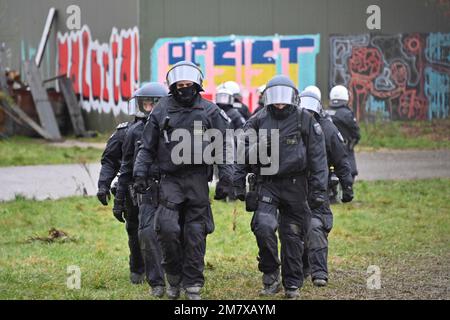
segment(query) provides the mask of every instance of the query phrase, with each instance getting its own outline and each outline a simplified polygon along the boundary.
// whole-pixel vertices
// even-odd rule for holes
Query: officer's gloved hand
[[[125,199],[120,197],[116,197],[114,200],[113,213],[114,217],[120,222],[124,223],[125,222],[126,214],[127,214],[125,204]]]
[[[146,192],[147,188],[148,187],[147,182],[145,177],[136,177],[133,186],[134,190],[138,193],[140,193],[142,194]]]
[[[107,206],[110,199],[110,193],[109,188],[103,186],[98,189],[97,196],[98,200],[105,206]]]
[[[341,199],[343,203],[351,202],[352,201],[354,196],[352,186],[342,186],[342,199]]]
[[[227,198],[230,188],[231,184],[228,178],[223,178],[221,179],[220,179],[216,186],[214,198],[216,200],[222,200]]]
[[[245,185],[241,186],[242,185],[236,185],[232,188],[234,189],[234,193],[236,198],[242,201],[245,201],[246,195],[246,187]]]
[[[325,199],[323,195],[313,195],[309,200],[309,205],[311,209],[316,209],[320,207],[325,201]]]

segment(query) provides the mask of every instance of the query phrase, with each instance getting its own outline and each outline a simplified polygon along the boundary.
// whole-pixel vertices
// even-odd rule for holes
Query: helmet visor
[[[217,93],[216,96],[216,104],[220,104],[231,105],[233,104],[234,100],[233,96],[225,93]]]
[[[167,83],[169,87],[175,83],[179,81],[192,81],[202,87],[202,83],[203,75],[199,69],[190,65],[180,65],[173,68],[168,72],[167,77]]]
[[[302,108],[313,111],[319,114],[321,112],[322,108],[321,104],[319,100],[313,97],[309,96],[301,96],[300,99],[300,105],[298,105]]]
[[[296,105],[296,96],[297,98],[296,90],[290,87],[286,86],[282,86],[278,85],[278,86],[269,87],[264,91],[263,100],[265,106],[275,104],[283,104]]]
[[[159,97],[158,97],[136,96],[138,97],[133,97],[128,104],[128,115],[142,116],[146,116],[151,113],[151,112],[160,99],[160,97]]]

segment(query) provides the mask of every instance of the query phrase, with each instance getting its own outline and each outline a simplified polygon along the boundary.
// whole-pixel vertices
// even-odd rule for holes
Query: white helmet
[[[336,85],[338,86],[333,87],[330,92],[330,106],[338,106],[348,102],[349,100],[349,93],[346,87],[345,87],[341,85]]]
[[[319,88],[318,87],[314,85],[309,85],[311,86],[307,86],[303,91],[305,93],[310,92],[315,94],[319,99],[320,101],[321,99],[321,92]]]
[[[266,88],[266,84],[264,84],[258,87],[256,92],[257,92],[258,95],[262,95],[262,94]]]
[[[215,98],[216,105],[217,104],[232,105],[234,101],[234,98],[232,92],[228,89],[222,86],[218,86],[220,87],[217,87],[217,90]]]
[[[320,101],[320,97],[314,92],[310,91],[306,91],[306,88],[299,96],[300,104],[299,102],[299,107],[302,108],[309,110],[314,112],[320,116],[322,115],[323,109]]]
[[[223,86],[231,91],[233,95],[240,95],[241,91],[240,87],[238,83],[234,81],[228,81],[224,83]]]

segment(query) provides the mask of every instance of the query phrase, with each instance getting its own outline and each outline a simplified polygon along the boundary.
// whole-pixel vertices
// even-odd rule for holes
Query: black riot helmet
[[[132,100],[131,98],[128,105],[129,109],[129,114],[141,118],[147,117],[151,110],[149,110],[147,105],[151,104],[153,108],[156,105],[160,98],[168,96],[168,90],[166,86],[160,83],[156,82],[150,82],[142,85],[133,95]]]
[[[272,78],[267,84],[265,89],[263,93],[263,100],[264,106],[279,104],[296,105],[298,97],[298,91],[295,85],[291,79],[284,75],[277,75]]]

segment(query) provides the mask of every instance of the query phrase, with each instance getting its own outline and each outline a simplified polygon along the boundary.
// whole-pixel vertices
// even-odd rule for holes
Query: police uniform
[[[263,279],[264,286],[268,285],[275,279],[269,275],[277,274],[281,263],[281,272],[285,289],[291,289],[295,290],[301,287],[303,283],[302,255],[311,218],[311,212],[308,203],[308,184],[310,198],[325,197],[327,180],[327,168],[324,137],[319,125],[309,113],[292,105],[284,108],[290,108],[289,114],[282,120],[276,119],[267,106],[249,119],[244,127],[245,130],[254,129],[257,133],[262,129],[279,129],[279,169],[276,174],[268,176],[259,175],[257,187],[258,193],[258,205],[251,222],[251,228],[256,237],[257,244],[259,249],[258,268],[264,274]],[[235,174],[235,184],[242,186],[245,182],[245,177],[251,166],[237,164]],[[277,229],[281,243],[281,262],[278,255],[278,248]],[[251,146],[246,142],[245,150],[247,154]]]
[[[148,176],[148,168],[156,161],[159,165],[161,174],[160,187],[160,203],[156,212],[155,225],[158,240],[161,246],[163,254],[162,264],[167,275],[167,279],[171,287],[176,287],[182,284],[185,288],[192,287],[202,287],[204,283],[204,258],[206,247],[206,236],[213,231],[214,227],[209,200],[208,180],[212,177],[210,167],[205,164],[173,163],[171,155],[172,150],[180,142],[171,140],[175,129],[186,129],[193,138],[192,144],[196,140],[195,136],[203,133],[194,128],[194,120],[201,123],[201,131],[212,128],[218,129],[225,137],[225,130],[229,127],[228,116],[214,104],[197,95],[191,106],[183,106],[171,96],[161,99],[150,116],[144,129],[142,137],[143,144],[137,156],[134,171],[134,176],[141,179]],[[219,176],[231,177],[231,165],[219,165]],[[191,160],[198,156],[195,152],[199,151],[193,146],[191,150]],[[200,148],[202,153],[204,144]]]
[[[118,125],[116,130],[109,139],[101,159],[101,164],[102,164],[98,183],[99,189],[102,187],[110,187],[112,181],[120,170],[122,157],[122,148],[128,129],[136,122],[125,122]],[[139,246],[138,235],[138,208],[134,206],[131,198],[125,194],[124,195],[125,202],[127,213],[126,224],[126,228],[128,236],[128,243],[130,251],[129,266],[130,264],[130,272],[137,274],[144,274],[144,263]]]
[[[358,174],[355,156],[354,151],[354,146],[359,142],[360,138],[360,129],[353,112],[347,105],[343,104],[344,105],[332,106],[331,105],[331,109],[327,111],[332,118],[333,122],[343,136],[348,154],[351,167],[351,173],[354,179]]]
[[[236,130],[241,129],[244,125],[246,121],[244,117],[242,116],[240,112],[231,105],[223,104],[218,104],[219,107],[225,112],[228,117],[230,121],[230,129]],[[220,200],[224,199],[228,196],[228,200],[234,201],[235,199],[234,194],[232,188],[232,181],[227,180],[222,177],[218,182],[216,186],[215,199]]]
[[[245,120],[248,120],[251,116],[251,114],[249,110],[248,106],[237,100],[233,104],[233,108],[239,112]]]
[[[331,230],[333,223],[333,218],[328,199],[318,208],[312,210],[312,216],[311,225],[308,236],[307,246],[305,251],[303,260],[305,263],[304,270],[311,273],[312,280],[319,279],[328,280],[327,258],[328,250],[328,234]],[[351,175],[351,169],[343,138],[341,134],[334,124],[329,116],[325,117],[320,117],[318,120],[324,134],[325,139],[328,167],[334,166],[335,172],[343,186],[347,187],[353,185],[353,179]]]
[[[118,193],[124,194],[128,193],[130,196],[134,196],[139,205],[139,214],[131,217],[128,214],[127,229],[137,230],[138,238],[142,255],[144,261],[146,277],[147,281],[151,287],[165,286],[164,273],[161,265],[162,255],[160,246],[156,238],[156,234],[154,231],[154,220],[156,208],[152,199],[153,194],[149,191],[142,195],[129,194],[132,187],[133,179],[133,170],[134,164],[141,142],[142,133],[146,122],[146,118],[142,118],[129,127],[125,137],[122,150],[123,154],[118,183]],[[149,176],[159,176],[159,169],[156,163],[150,166],[150,172]],[[138,197],[143,201],[138,201]]]

